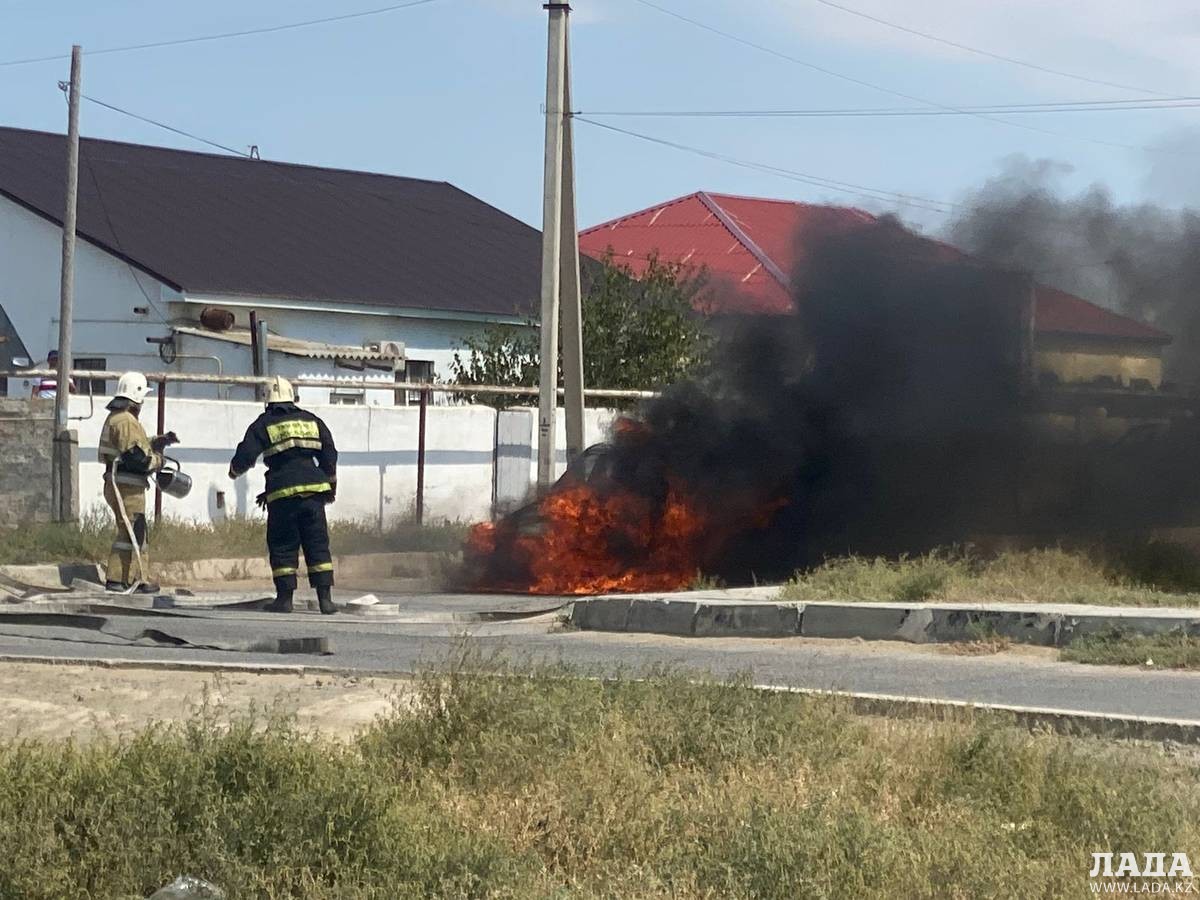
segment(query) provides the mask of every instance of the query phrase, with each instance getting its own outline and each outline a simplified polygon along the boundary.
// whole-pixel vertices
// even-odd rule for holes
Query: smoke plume
[[[1150,322],[1173,336],[1166,358],[1169,378],[1191,388],[1200,380],[1200,215],[1191,210],[1175,210],[1149,203],[1126,205],[1116,203],[1107,189],[1096,185],[1073,197],[1060,191],[1061,179],[1071,170],[1064,164],[1016,157],[1007,161],[1003,171],[968,198],[965,211],[953,221],[946,232],[950,242],[979,258],[1010,268],[1031,272],[1037,279],[1122,313]]]
[[[616,429],[608,448],[562,481],[552,493],[498,523],[479,526],[468,548],[475,586],[560,594],[683,588],[698,571],[736,583],[783,577],[843,553],[895,555],[968,542],[980,534],[1039,533],[1044,541],[1170,522],[1180,510],[1196,508],[1195,427],[1173,428],[1169,437],[1149,444],[1084,445],[1034,429],[1036,392],[1028,390],[1032,283],[1026,260],[1042,252],[1052,266],[1057,252],[1037,237],[1042,208],[1062,204],[1034,193],[1008,204],[1003,186],[993,185],[977,215],[964,218],[959,227],[1015,270],[977,262],[944,245],[919,238],[888,217],[804,244],[794,282],[795,314],[748,317],[724,336],[709,375],[674,386],[644,408],[640,423]],[[1116,213],[1106,198],[1091,195],[1078,202],[1098,235],[1111,242],[1114,274],[1149,276],[1150,247],[1165,252],[1168,271],[1183,278],[1190,261],[1177,256],[1185,232],[1159,238],[1164,212]],[[1161,316],[1184,314],[1182,280],[1158,307]],[[1138,248],[1123,257],[1126,234]]]
[[[1026,279],[966,263],[930,258],[929,246],[886,218],[877,224],[805,244],[804,271],[796,273],[796,316],[748,320],[727,339],[709,382],[676,387],[647,409],[645,436],[615,444],[623,466],[645,465],[683,484],[714,521],[747,522],[755,510],[776,508],[765,526],[730,536],[703,565],[727,578],[774,577],[832,554],[896,552],[958,540],[970,527],[1012,519],[1014,463],[1019,459],[1023,430],[1017,407],[1023,300],[1029,293]]]

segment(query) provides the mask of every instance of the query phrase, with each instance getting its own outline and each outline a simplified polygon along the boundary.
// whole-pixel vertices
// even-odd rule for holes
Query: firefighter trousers
[[[333,585],[333,566],[326,517],[324,494],[280,498],[268,504],[267,543],[276,591],[292,592],[296,589],[300,549],[303,548],[309,583],[313,588]]]
[[[144,555],[146,547],[147,524],[145,516],[146,500],[146,490],[142,486],[121,484],[115,486],[105,477],[104,498],[112,511],[116,522],[116,534],[112,543],[106,571],[106,580],[130,586],[135,582],[146,580],[147,574],[142,572],[134,552],[135,543]],[[133,531],[132,536],[126,529],[117,500],[117,490]]]

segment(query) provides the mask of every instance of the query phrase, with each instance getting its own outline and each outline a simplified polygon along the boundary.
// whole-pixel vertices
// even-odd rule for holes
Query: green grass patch
[[[69,561],[100,561],[107,558],[115,529],[111,514],[106,510],[94,509],[83,515],[78,524],[39,523],[0,531],[0,564],[15,564]],[[167,562],[252,557],[265,554],[265,520],[233,518],[209,525],[168,518],[160,523],[152,524],[149,537],[152,557],[155,562]],[[397,521],[381,531],[374,523],[333,520],[330,524],[331,545],[336,554],[413,551],[456,551],[460,549],[468,526],[458,524],[419,526],[409,522]]]
[[[1066,661],[1103,665],[1132,665],[1174,669],[1200,669],[1200,638],[1180,633],[1172,633],[1157,635],[1137,635],[1114,630],[1077,639],[1060,651],[1060,658]]]
[[[345,745],[304,733],[284,719],[217,721],[209,713],[181,726],[155,728],[130,738],[84,744],[13,742],[0,745],[0,836],[7,860],[0,870],[0,898],[139,898],[183,872],[206,878],[238,898],[623,898],[1086,897],[1091,852],[1138,848],[1200,853],[1200,769],[1156,750],[1022,732],[993,719],[936,723],[856,718],[834,700],[755,691],[741,684],[698,685],[672,674],[636,681],[579,680],[560,670],[493,678],[462,669],[423,677],[414,698]]]
[[[1078,603],[1121,606],[1200,606],[1200,574],[1193,583],[1191,572],[1198,567],[1194,554],[1177,546],[1153,542],[1110,551],[1075,551],[1048,549],[1003,553],[988,559],[964,550],[940,550],[924,555],[896,559],[849,557],[833,559],[812,570],[798,573],[782,590],[782,599],[807,601],[928,602],[1013,602]]]

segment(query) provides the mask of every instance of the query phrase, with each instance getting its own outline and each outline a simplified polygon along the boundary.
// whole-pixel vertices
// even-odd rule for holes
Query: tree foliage
[[[700,312],[705,294],[705,278],[685,272],[679,265],[652,258],[641,278],[635,278],[627,265],[617,263],[606,257],[591,279],[582,301],[585,387],[652,391],[699,372],[707,364],[712,338]],[[540,335],[536,321],[524,327],[495,326],[465,340],[450,363],[454,384],[537,387],[540,375]],[[496,406],[536,404],[536,396],[480,394],[471,401]]]

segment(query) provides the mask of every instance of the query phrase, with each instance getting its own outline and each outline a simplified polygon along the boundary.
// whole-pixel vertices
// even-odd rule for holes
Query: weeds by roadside
[[[968,627],[969,636],[967,640],[949,644],[947,648],[956,655],[990,655],[1007,651],[1012,645],[1011,639],[1003,635],[997,633],[993,627],[975,623]]]
[[[183,870],[220,884],[231,897],[380,898],[439,897],[751,898],[1084,896],[1091,852],[1135,847],[1200,852],[1200,792],[1195,765],[1151,750],[1024,733],[985,718],[962,724],[855,718],[834,700],[754,691],[741,684],[699,685],[669,674],[644,681],[582,680],[561,669],[494,678],[459,669],[429,674],[419,682],[417,702],[396,709],[347,746],[302,733],[286,720],[217,722],[204,716],[183,726],[156,728],[119,743],[72,744],[19,742],[0,745],[0,833],[7,859],[0,871],[0,898],[141,897]]]
[[[38,523],[0,531],[0,564],[14,564],[71,561],[99,561],[107,557],[113,533],[112,519],[107,511],[93,509],[83,515],[77,524]],[[265,522],[259,519],[232,518],[209,525],[168,518],[150,527],[151,548],[155,562],[166,562],[258,556],[265,552]],[[374,523],[335,520],[330,523],[331,543],[335,554],[404,551],[458,551],[468,527],[458,524],[420,526],[407,522],[396,522],[381,531]]]
[[[805,601],[828,600],[890,602],[1020,602],[1081,603],[1105,605],[1200,606],[1200,593],[1172,592],[1184,586],[1200,584],[1200,562],[1190,553],[1173,545],[1150,543],[1107,555],[1052,549],[1002,553],[993,558],[984,558],[965,550],[938,550],[922,556],[905,557],[895,560],[852,556],[830,560],[811,571],[798,573],[782,590],[782,599]]]
[[[1154,635],[1136,635],[1114,630],[1077,639],[1060,651],[1060,658],[1066,661],[1103,665],[1130,665],[1172,669],[1200,669],[1200,637],[1177,633]]]

